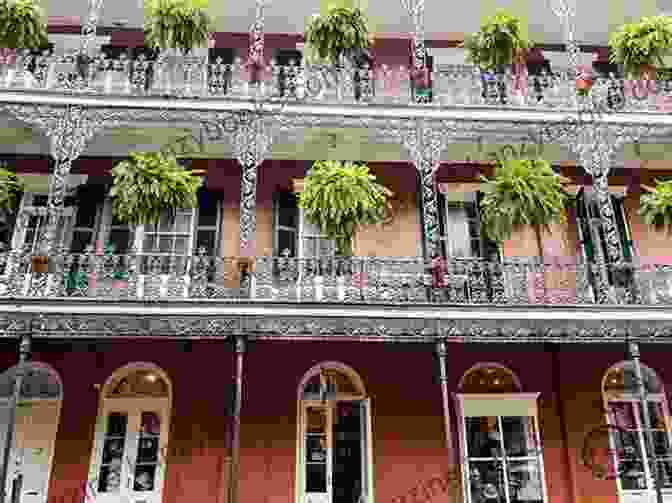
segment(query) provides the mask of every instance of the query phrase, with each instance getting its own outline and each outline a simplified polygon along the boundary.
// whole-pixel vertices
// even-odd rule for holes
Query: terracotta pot
[[[588,94],[593,85],[593,80],[586,78],[576,78],[576,85],[577,93],[584,95]]]
[[[237,268],[240,273],[244,271],[253,272],[254,270],[254,259],[250,257],[239,257],[237,260]]]
[[[49,273],[49,258],[46,256],[39,256],[37,255],[32,257],[32,271],[35,273]]]
[[[651,65],[641,65],[639,70],[641,79],[655,80],[657,76],[657,70],[655,66]]]

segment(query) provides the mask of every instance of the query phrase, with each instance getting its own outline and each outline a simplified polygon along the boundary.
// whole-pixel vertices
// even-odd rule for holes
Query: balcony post
[[[447,385],[447,365],[446,361],[447,353],[447,345],[445,340],[441,340],[436,343],[436,351],[439,363],[440,379],[445,435],[448,462],[451,469],[456,464],[455,453],[452,440],[452,432],[450,420],[449,401],[449,397]]]
[[[659,475],[654,443],[652,437],[650,418],[648,411],[648,407],[647,392],[643,376],[640,358],[639,345],[637,342],[628,342],[630,357],[633,363],[635,374],[635,378],[640,406],[642,410],[643,426],[646,431],[644,435],[645,439],[646,449],[650,453],[651,459],[648,459],[656,493],[656,499],[657,503],[663,503],[661,481]]]
[[[3,455],[0,467],[0,502],[7,502],[7,488],[9,472],[9,465],[11,461],[11,453],[13,449],[16,423],[16,409],[19,403],[25,370],[26,365],[29,359],[31,350],[31,338],[30,334],[24,334],[21,340],[19,350],[19,360],[14,381],[13,392],[10,398],[9,407],[9,417],[3,449]]]
[[[423,256],[426,261],[432,259],[438,250],[439,228],[439,218],[437,196],[437,187],[435,176],[440,164],[441,156],[446,147],[449,140],[459,134],[456,126],[445,123],[441,123],[436,126],[425,121],[419,119],[408,129],[393,129],[387,130],[390,134],[397,137],[410,154],[411,159],[417,171],[421,187],[420,210],[422,220],[423,238]],[[464,128],[460,133],[464,135]]]
[[[240,256],[245,257],[251,257],[255,255],[256,241],[256,209],[257,187],[257,174],[258,168],[265,158],[272,143],[272,136],[269,126],[265,123],[262,115],[249,112],[241,112],[234,115],[234,129],[232,133],[232,137],[235,155],[242,169],[241,176],[240,231]],[[228,122],[224,121],[224,126],[226,129]]]
[[[240,438],[241,416],[243,392],[242,387],[243,387],[244,357],[246,350],[246,338],[242,335],[237,335],[235,339],[235,358],[236,363],[235,386],[234,411],[232,421],[232,451],[230,467],[229,488],[230,488],[229,503],[238,503],[239,493],[239,474],[240,452]]]
[[[249,59],[250,61],[263,62],[265,38],[264,33],[264,24],[265,16],[264,9],[268,0],[256,0],[255,20],[251,27],[250,36]]]
[[[413,23],[412,44],[412,53],[413,69],[417,71],[423,71],[426,67],[426,52],[424,34],[424,24],[423,20],[425,0],[402,0],[403,5],[411,17]]]

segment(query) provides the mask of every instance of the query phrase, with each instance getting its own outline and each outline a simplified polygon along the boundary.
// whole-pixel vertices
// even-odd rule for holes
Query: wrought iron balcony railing
[[[78,55],[23,55],[0,58],[0,89],[64,92],[75,91],[108,96],[146,96],[248,99],[313,103],[429,104],[433,106],[490,106],[500,108],[522,108],[546,110],[576,108],[578,102],[597,104],[598,111],[653,112],[666,113],[672,109],[672,80],[651,80],[633,81],[612,77],[595,79],[587,96],[577,97],[577,85],[572,71],[530,76],[484,74],[468,66],[457,66],[449,70],[437,70],[419,75],[410,68],[370,67],[366,66],[341,68],[315,65],[300,65],[280,66],[272,63],[262,68],[252,68],[239,60],[232,64],[223,64],[221,59],[209,63],[205,57],[184,57],[170,56],[149,60],[142,54],[133,59],[124,55],[114,60],[101,55],[96,59],[84,61]]]
[[[103,300],[141,300],[146,301],[215,299],[233,301],[323,302],[340,303],[472,304],[596,304],[596,283],[601,276],[598,267],[571,258],[543,263],[539,259],[509,258],[502,262],[458,258],[428,262],[420,258],[382,258],[372,257],[301,259],[284,257],[228,258],[204,256],[172,256],[157,254],[100,255],[63,253],[46,257],[17,252],[0,254],[0,298],[52,297],[57,298],[87,298]],[[606,279],[610,285],[610,302],[621,304],[672,305],[672,265],[644,265],[637,267],[629,263],[610,267]]]

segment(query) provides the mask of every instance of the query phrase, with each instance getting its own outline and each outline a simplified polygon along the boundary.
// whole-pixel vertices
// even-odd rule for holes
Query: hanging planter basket
[[[493,178],[481,177],[482,182],[481,189],[484,195],[480,203],[481,217],[484,232],[488,238],[500,244],[510,239],[517,228],[531,225],[538,231],[555,223],[563,223],[566,218],[566,209],[571,199],[563,187],[564,179],[556,174],[548,161],[541,159],[505,159],[499,158]],[[537,233],[539,253],[543,253],[539,233]]]
[[[672,180],[663,181],[661,180],[656,180],[656,187],[650,187],[642,184],[642,188],[647,192],[640,197],[640,205],[639,214],[643,219],[646,224],[661,229],[667,229],[668,233],[672,233]]]
[[[47,26],[43,10],[35,0],[1,0],[0,5],[0,48],[18,50],[22,49],[35,50],[43,49],[48,45],[47,32]]]
[[[189,0],[146,0],[145,7],[145,39],[148,46],[166,51],[171,49],[175,49],[187,54],[195,48],[207,47],[210,33],[212,29],[212,21],[205,9],[205,5]]]
[[[303,183],[303,190],[299,196],[299,205],[308,220],[319,227],[325,236],[336,241],[337,254],[344,256],[352,256],[352,242],[355,231],[363,225],[379,224],[386,220],[387,213],[386,188],[376,182],[375,176],[370,173],[367,165],[336,161],[316,161]]]
[[[189,170],[180,165],[175,157],[165,156],[161,153],[132,153],[129,160],[120,162],[112,169],[113,183],[110,193],[113,203],[113,214],[120,222],[132,225],[149,224],[157,224],[162,216],[167,215],[172,219],[178,209],[195,208],[198,203],[197,194],[203,183],[202,179],[194,175],[204,174],[204,171]]]
[[[639,22],[624,25],[609,38],[610,62],[622,65],[624,76],[628,78],[655,80],[656,76],[656,64],[661,67],[665,67],[663,58],[672,48],[672,17],[666,16],[643,17]]]
[[[462,45],[467,51],[466,62],[478,66],[482,71],[483,98],[487,100],[506,104],[507,89],[505,83],[497,77],[502,75],[515,63],[522,63],[533,44],[522,35],[522,22],[519,18],[508,13],[504,10],[500,10],[482,24],[479,31],[470,36],[466,37]]]
[[[368,24],[363,12],[358,8],[340,7],[332,7],[326,15],[314,15],[305,32],[304,39],[310,50],[314,52],[314,56],[331,64],[340,65],[342,57],[353,61],[357,54],[367,50],[371,42]]]

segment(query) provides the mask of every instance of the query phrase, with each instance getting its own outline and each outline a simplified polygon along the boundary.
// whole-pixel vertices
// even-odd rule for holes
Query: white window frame
[[[46,218],[47,214],[47,206],[38,206],[34,205],[34,199],[40,196],[47,197],[48,193],[38,192],[26,192],[21,199],[19,209],[12,239],[12,250],[25,250],[25,238],[28,221],[22,222],[21,219],[28,219],[34,215]],[[56,244],[57,247],[64,247],[69,250],[76,219],[77,205],[63,207],[62,216],[67,219],[68,226],[63,230],[62,242]],[[39,241],[36,241],[31,248],[31,252],[39,252]]]
[[[126,501],[133,502],[159,503],[163,500],[167,468],[165,455],[168,451],[168,447],[172,407],[172,384],[166,373],[159,367],[151,363],[137,362],[125,366],[115,371],[100,390],[99,405],[87,483],[87,494],[93,497],[96,502],[105,503],[116,503],[121,497],[126,496]],[[129,474],[129,460],[132,467],[136,465],[138,439],[142,412],[159,412],[161,422],[158,452],[159,461],[155,478],[155,489],[150,492],[137,492],[132,490],[133,478],[134,474]],[[125,413],[127,417],[126,433],[121,472],[121,493],[98,493],[98,487],[100,470],[109,414],[116,412]],[[125,397],[115,398],[106,396],[112,388],[121,378],[143,370],[152,372],[165,382],[168,388],[168,397]],[[89,487],[94,487],[96,492],[92,495]],[[131,429],[135,426],[138,430]]]
[[[465,503],[472,503],[471,498],[466,423],[466,417],[497,417],[499,427],[501,432],[501,417],[532,417],[535,425],[535,440],[539,450],[538,456],[521,457],[520,461],[531,460],[536,460],[539,464],[543,503],[549,503],[549,498],[546,485],[542,443],[539,425],[538,408],[537,404],[540,393],[519,393],[507,394],[499,393],[469,394],[457,393],[455,397],[457,404],[458,417],[460,417],[459,435],[463,477],[463,495]],[[507,501],[510,501],[507,465],[509,457],[503,456],[502,460],[504,465],[504,485]],[[487,415],[482,413],[477,415],[468,411],[477,408],[484,411]],[[503,434],[501,440],[501,452],[505,454]],[[479,458],[478,461],[489,461],[491,458]],[[502,408],[507,408],[510,412],[504,412]],[[519,461],[516,457],[515,461]]]
[[[612,371],[633,364],[630,362],[624,361],[616,364],[609,368],[603,377],[602,390],[606,424],[616,426],[621,425],[614,425],[609,409],[609,403],[629,403],[633,405],[633,413],[636,427],[635,432],[643,462],[644,473],[647,489],[623,489],[620,477],[616,478],[618,496],[619,502],[624,503],[640,501],[642,497],[651,501],[655,501],[655,483],[651,473],[646,444],[647,440],[644,436],[644,426],[641,422],[641,401],[637,393],[624,393],[617,397],[610,397],[605,388],[606,381]],[[647,393],[647,402],[660,404],[663,411],[663,422],[667,434],[668,444],[671,448],[670,453],[665,459],[672,460],[672,418],[664,389],[659,393]],[[609,445],[614,466],[618,466],[615,440],[609,432]],[[642,373],[651,372],[662,387],[662,382],[654,370],[641,363]],[[672,488],[662,488],[665,502],[672,501]]]
[[[321,234],[312,234],[306,231],[306,229],[309,225],[313,225],[308,222],[303,209],[299,208],[299,227],[297,235],[298,236],[297,251],[298,258],[321,258],[326,257],[330,258],[335,256],[335,249],[336,245],[334,240],[330,240]],[[304,247],[304,239],[312,239],[329,242],[334,251],[332,254],[328,255],[307,256]]]

